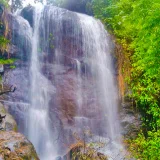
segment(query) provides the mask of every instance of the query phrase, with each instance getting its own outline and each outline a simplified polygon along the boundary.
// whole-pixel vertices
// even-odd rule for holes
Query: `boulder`
[[[11,131],[7,132],[5,131],[1,131],[0,134],[0,160],[9,160],[13,159],[20,160],[24,159],[27,160],[39,160],[39,159],[33,146],[22,134]]]
[[[0,113],[2,116],[6,115],[5,119],[3,121],[1,125],[0,123],[0,128],[3,128],[7,131],[17,131],[17,124],[12,115],[10,115],[2,104],[0,102]]]

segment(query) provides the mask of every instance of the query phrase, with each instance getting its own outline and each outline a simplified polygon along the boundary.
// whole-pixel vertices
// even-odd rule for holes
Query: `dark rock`
[[[5,8],[3,4],[0,4],[0,18],[1,18],[4,12],[4,10]]]
[[[28,21],[31,27],[33,27],[33,16],[34,8],[32,6],[28,6],[24,8],[21,12],[21,16]]]

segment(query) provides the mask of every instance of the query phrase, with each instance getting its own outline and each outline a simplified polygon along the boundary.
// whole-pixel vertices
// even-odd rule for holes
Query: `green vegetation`
[[[160,129],[160,44],[160,4],[160,0],[98,0],[100,1],[94,0],[93,3],[93,7],[94,13],[97,18],[101,19],[108,29],[114,34],[116,38],[116,42],[122,46],[122,50],[119,50],[119,52],[123,52],[123,60],[121,68],[121,72],[123,76],[131,91],[130,97],[132,97],[135,101],[136,106],[142,114],[143,126],[143,132],[134,142],[135,149],[135,153],[137,153],[137,158],[146,159],[158,159],[160,154],[160,141],[158,140],[160,136],[159,127]]]
[[[48,41],[50,42],[48,42],[51,49],[54,49],[54,44],[53,46],[54,41],[54,37],[52,33],[49,34],[49,38]]]
[[[5,36],[0,36],[0,51],[3,52],[7,50],[8,46],[9,40],[4,37]]]
[[[8,4],[9,0],[0,0],[0,4],[5,5],[3,6],[8,7],[9,5]]]
[[[143,134],[139,134],[138,138],[134,140],[131,140],[130,143],[130,151],[133,153],[134,157],[138,159],[138,158],[146,160],[158,160],[160,159],[159,154],[160,156],[160,130],[156,132],[148,132],[148,138],[146,139]]]
[[[0,58],[0,64],[6,65],[4,64],[10,64],[10,65],[14,63],[16,59],[10,59]]]

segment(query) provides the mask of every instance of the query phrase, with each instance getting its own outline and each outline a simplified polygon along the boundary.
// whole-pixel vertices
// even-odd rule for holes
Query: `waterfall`
[[[118,93],[117,89],[113,55],[111,54],[113,50],[111,41],[109,35],[101,22],[92,17],[52,6],[47,6],[41,7],[32,7],[33,12],[27,12],[29,18],[25,17],[31,25],[32,24],[31,20],[33,17],[33,28],[30,27],[31,46],[32,50],[27,61],[29,70],[29,78],[25,77],[29,82],[28,86],[29,96],[28,100],[30,104],[28,110],[26,117],[26,124],[24,122],[25,130],[20,131],[25,134],[34,145],[41,160],[54,160],[58,155],[62,156],[65,155],[69,146],[77,142],[74,136],[75,132],[79,138],[83,140],[83,135],[86,130],[94,135],[92,139],[87,136],[85,140],[90,143],[92,140],[97,141],[101,138],[106,143],[106,147],[99,150],[98,151],[103,153],[117,160],[121,159],[120,152],[121,148],[120,131],[120,126],[118,112]],[[23,88],[24,76],[21,81],[21,87]],[[27,44],[24,48],[27,50]],[[24,8],[24,13],[26,8]]]

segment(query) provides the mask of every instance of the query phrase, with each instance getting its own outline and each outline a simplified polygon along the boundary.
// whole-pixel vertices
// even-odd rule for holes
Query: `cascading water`
[[[83,138],[82,134],[88,129],[94,136],[94,140],[97,141],[98,137],[104,137],[108,147],[98,150],[117,160],[122,159],[119,154],[121,146],[116,146],[121,144],[119,139],[120,133],[120,128],[117,107],[118,109],[118,97],[116,83],[114,73],[113,61],[111,53],[112,49],[108,33],[105,30],[101,22],[89,16],[72,12],[52,6],[46,6],[43,8],[32,7],[33,13],[27,12],[28,16],[33,17],[33,24],[29,17],[28,21],[33,28],[31,30],[31,45],[32,47],[31,58],[29,58],[30,70],[29,69],[30,77],[28,80],[30,84],[28,88],[30,92],[30,104],[26,117],[25,130],[22,130],[28,137],[34,145],[39,155],[41,160],[54,160],[54,157],[65,154],[69,144],[77,143],[73,135],[75,133],[81,138]]]
[[[39,50],[38,52],[39,46],[39,31],[40,19],[42,14],[43,8],[37,7],[35,7],[34,16],[34,22],[33,33],[32,44],[31,65],[30,71],[31,75],[31,105],[28,112],[28,128],[27,126],[28,137],[34,145],[39,155],[42,160],[49,160],[53,159],[54,155],[55,155],[53,146],[50,133],[48,110],[48,104],[51,97],[50,97],[49,93],[55,91],[55,89],[46,78],[42,75],[41,71],[41,67],[39,59]]]
[[[98,102],[100,107],[102,107],[101,114],[103,121],[104,129],[102,130],[108,134],[104,136],[109,138],[108,140],[109,146],[108,146],[111,152],[107,151],[107,148],[103,151],[109,155],[107,156],[112,158],[110,159],[122,159],[121,154],[119,150],[122,149],[121,141],[120,136],[120,127],[118,113],[118,92],[115,79],[116,79],[113,63],[112,54],[111,56],[112,49],[109,36],[101,22],[96,20],[93,18],[88,16],[82,15],[79,14],[80,22],[82,28],[82,32],[83,50],[85,58],[87,61],[87,65],[90,66],[91,73],[95,82],[94,83],[95,88],[94,91],[96,95],[96,98]]]

